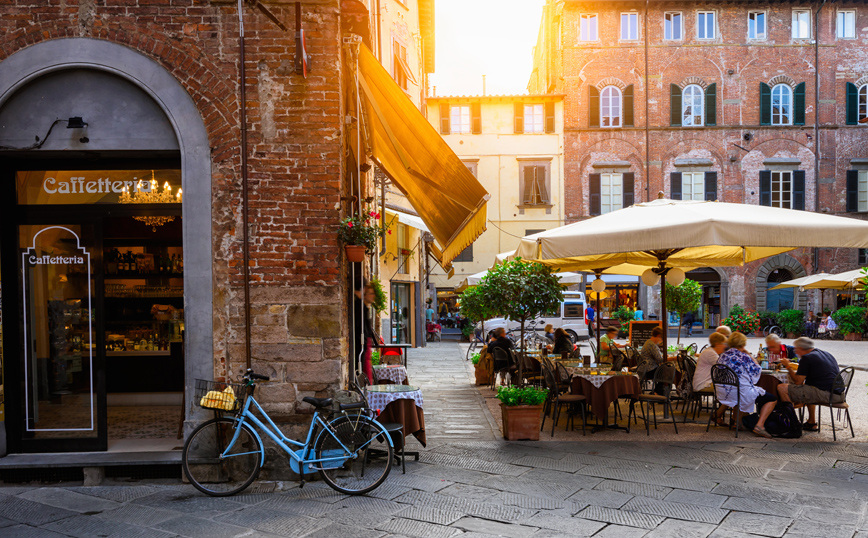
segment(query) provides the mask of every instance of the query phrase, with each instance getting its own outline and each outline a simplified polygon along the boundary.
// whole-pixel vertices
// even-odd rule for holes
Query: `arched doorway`
[[[785,268],[779,268],[772,271],[767,277],[768,287],[766,302],[766,309],[773,312],[779,312],[793,308],[794,300],[794,288],[773,289],[777,284],[791,280],[795,278],[792,272]]]
[[[698,268],[686,273],[686,278],[696,281],[702,286],[702,295],[699,309],[695,314],[696,323],[700,324],[702,329],[713,329],[720,325],[721,321],[728,314],[728,282],[724,273],[714,268]]]

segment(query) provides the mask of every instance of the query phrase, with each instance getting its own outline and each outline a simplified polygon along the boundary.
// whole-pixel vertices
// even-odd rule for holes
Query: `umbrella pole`
[[[665,273],[661,276],[661,299],[662,303],[661,307],[663,323],[663,350],[664,356],[668,356],[668,332],[669,328],[668,323],[668,314],[666,306],[666,276]]]
[[[593,357],[592,362],[598,362],[600,351],[600,319],[601,315],[600,306],[600,292],[595,292],[596,296],[596,332],[595,330],[597,356]]]

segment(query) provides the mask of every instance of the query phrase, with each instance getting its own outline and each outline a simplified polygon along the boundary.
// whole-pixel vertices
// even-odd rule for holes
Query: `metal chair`
[[[698,347],[696,343],[690,343],[685,349],[691,357],[697,353]]]
[[[627,360],[625,353],[621,351],[622,350],[615,346],[610,346],[609,352],[612,359],[612,371],[620,371],[623,367]]]
[[[851,437],[855,436],[849,412],[849,406],[846,401],[846,397],[854,374],[854,367],[848,367],[841,370],[834,381],[833,388],[830,394],[830,400],[828,404],[817,404],[821,407],[826,406],[830,408],[830,417],[833,433],[833,440],[837,441],[836,434],[834,414],[834,409],[838,409],[839,420],[841,420],[840,414],[842,410],[849,426],[851,431]],[[842,400],[840,403],[832,403],[835,392],[841,390]],[[820,430],[821,414],[818,410],[817,417],[818,432]]]
[[[646,435],[650,435],[650,419],[645,412],[644,404],[649,403],[649,412],[654,414],[653,418],[655,429],[657,429],[656,408],[657,403],[663,404],[664,408],[664,412],[668,412],[671,418],[676,434],[677,434],[677,425],[672,408],[670,396],[673,384],[675,383],[676,369],[674,364],[668,362],[661,365],[655,370],[654,381],[655,386],[662,383],[665,387],[663,395],[655,394],[640,394],[631,398],[630,411],[628,415],[627,426],[629,434],[630,420],[630,416],[636,417],[635,410],[635,403],[640,403],[646,427]]]
[[[714,389],[714,403],[708,420],[706,432],[708,432],[710,427],[711,422],[721,404],[720,403],[717,396],[718,392],[717,387],[734,387],[737,393],[736,408],[730,408],[730,418],[734,412],[735,416],[736,431],[735,435],[737,439],[740,426],[740,388],[739,379],[736,373],[728,366],[721,364],[714,364],[711,369],[712,384]],[[725,412],[721,416],[725,416]]]
[[[553,437],[555,427],[559,421],[561,406],[568,405],[568,418],[567,425],[574,429],[574,406],[579,405],[581,409],[582,421],[582,432],[584,437],[586,435],[585,428],[586,416],[585,407],[586,397],[582,395],[566,394],[559,393],[557,379],[553,371],[544,365],[543,369],[546,386],[549,390],[540,431],[542,431],[545,425],[546,411],[551,408],[553,425],[551,435]]]
[[[511,352],[501,347],[493,347],[494,362],[494,366],[492,370],[492,387],[495,387],[497,376],[501,374],[503,381],[515,368],[514,356]],[[510,383],[512,380],[510,375],[510,377]]]
[[[592,362],[597,362],[598,358],[598,349],[597,351],[595,340],[592,338],[588,340],[588,341],[592,354]]]
[[[524,353],[516,353],[516,355],[522,367],[522,374],[523,378],[522,383],[526,381],[532,385],[537,387],[541,385],[543,381],[543,375],[541,369],[541,363]]]

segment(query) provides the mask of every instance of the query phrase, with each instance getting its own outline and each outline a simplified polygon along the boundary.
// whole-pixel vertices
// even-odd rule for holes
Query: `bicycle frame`
[[[261,437],[257,429],[264,431],[275,443],[295,461],[299,468],[314,463],[343,462],[350,458],[355,457],[355,453],[346,447],[334,434],[326,421],[321,418],[319,410],[315,410],[304,443],[286,437],[262,408],[251,394],[247,397],[243,410],[234,417],[236,422],[235,431],[231,440],[220,457],[226,457],[229,450],[233,447],[239,436],[241,430],[240,426],[248,421],[258,428],[249,428],[259,441],[260,447],[264,447]],[[321,458],[307,458],[311,450],[311,444],[318,425],[321,429],[320,435],[327,433],[343,448],[344,453],[340,455]],[[389,445],[393,446],[392,440],[386,429],[375,420],[370,419],[380,427],[381,434],[388,438]],[[250,410],[251,406],[255,407],[264,418],[268,425],[262,421]],[[260,466],[264,465],[265,453],[264,448],[261,452]],[[228,457],[246,455],[252,452],[233,454]],[[351,417],[344,412],[344,417]],[[296,446],[299,450],[291,448]]]

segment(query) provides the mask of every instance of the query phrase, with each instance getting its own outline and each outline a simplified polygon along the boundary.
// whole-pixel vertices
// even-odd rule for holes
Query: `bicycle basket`
[[[231,412],[240,409],[246,397],[247,391],[243,384],[220,382],[200,379],[196,379],[195,384],[194,399],[201,408],[219,411],[227,411]]]

